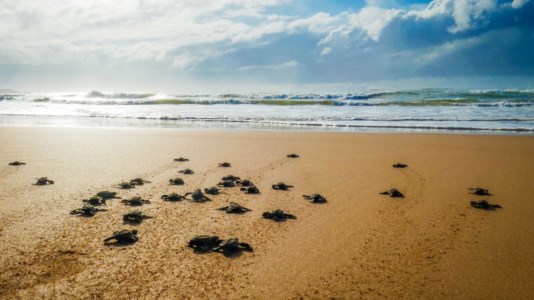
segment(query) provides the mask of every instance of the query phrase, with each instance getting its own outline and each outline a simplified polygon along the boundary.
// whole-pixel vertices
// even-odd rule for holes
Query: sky
[[[534,0],[369,0],[365,1],[333,0],[113,0],[0,0],[0,87],[28,91],[83,91],[196,92],[228,92],[282,90],[332,91],[374,87],[408,88],[433,87],[507,88],[520,87],[534,88]]]

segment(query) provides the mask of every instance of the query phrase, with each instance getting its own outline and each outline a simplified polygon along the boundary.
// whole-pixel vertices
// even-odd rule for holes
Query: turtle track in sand
[[[189,238],[197,234],[209,233],[224,236],[240,235],[241,239],[251,241],[257,229],[241,234],[241,228],[254,224],[254,216],[240,216],[236,218],[229,218],[214,209],[236,197],[243,200],[257,197],[243,195],[238,189],[232,189],[225,195],[217,196],[215,203],[165,203],[159,200],[160,194],[173,191],[182,193],[204,184],[207,176],[214,168],[187,176],[186,185],[177,187],[168,185],[168,177],[174,174],[180,166],[167,164],[139,176],[153,182],[128,190],[117,190],[122,199],[137,195],[153,200],[152,204],[141,206],[142,211],[156,217],[135,227],[139,232],[140,239],[134,246],[118,247],[104,247],[101,240],[118,228],[135,228],[122,224],[121,215],[131,209],[113,200],[108,201],[108,212],[89,218],[73,218],[67,215],[61,217],[62,226],[39,238],[35,246],[39,251],[19,253],[22,259],[15,263],[3,263],[0,271],[7,279],[2,281],[4,293],[21,297],[30,296],[57,297],[79,297],[83,294],[104,297],[117,297],[119,293],[135,294],[137,288],[147,288],[152,294],[161,296],[182,295],[192,289],[199,290],[199,285],[207,285],[212,288],[201,291],[199,295],[224,297],[225,294],[237,291],[245,282],[240,283],[234,280],[237,276],[247,279],[249,275],[232,266],[232,260],[220,255],[215,255],[208,260],[204,256],[194,254],[185,246]],[[249,265],[253,254],[247,254],[240,258],[240,265]],[[86,191],[115,190],[110,186],[89,187]],[[88,195],[73,194],[73,203]],[[57,203],[52,209],[69,210]],[[128,286],[120,286],[115,282],[129,282]],[[146,276],[153,279],[149,282],[145,281]],[[78,249],[84,249],[83,256]],[[132,272],[140,276],[132,276]]]

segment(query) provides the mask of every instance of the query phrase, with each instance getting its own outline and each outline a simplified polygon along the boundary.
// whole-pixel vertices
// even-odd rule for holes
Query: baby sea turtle
[[[184,185],[184,180],[180,178],[173,178],[175,179],[170,179],[169,181],[171,185]]]
[[[50,180],[46,177],[42,177],[40,178],[36,178],[37,182],[33,184],[35,185],[39,185],[54,184],[54,181],[52,180]]]
[[[174,161],[181,162],[185,162],[189,161],[189,159],[181,157],[177,158],[175,158]]]
[[[278,182],[280,183],[274,184],[273,183],[272,188],[276,190],[288,190],[290,188],[295,187],[291,185],[286,185],[286,184],[282,182]]]
[[[252,185],[253,186],[248,186],[240,188],[241,191],[244,191],[245,194],[260,194],[260,192],[258,188],[256,186]]]
[[[225,162],[217,164],[220,166],[218,167],[223,167],[227,168],[232,166],[231,165],[229,162]]]
[[[472,191],[470,192],[473,194],[483,196],[487,196],[492,195],[488,190],[483,188],[477,187],[475,188],[467,188]]]
[[[239,242],[238,238],[230,238],[219,243],[219,245],[213,248],[214,251],[218,251],[223,253],[226,254],[231,254],[236,252],[241,251],[253,252],[253,248],[247,243],[243,243]]]
[[[387,195],[394,198],[404,198],[404,196],[401,192],[394,188],[393,188],[389,190],[384,192],[378,194]]]
[[[200,189],[196,189],[193,193],[189,192],[183,195],[186,197],[189,195],[191,195],[191,201],[196,202],[202,202],[211,201],[211,199],[204,195]]]
[[[185,196],[183,196],[174,192],[167,195],[162,195],[161,198],[162,199],[165,201],[173,202],[177,202],[182,200],[185,199]]]
[[[409,167],[405,164],[400,163],[396,163],[392,165],[394,169],[395,168],[404,168]]]
[[[7,165],[13,166],[16,166],[25,165],[26,163],[18,161],[13,161],[15,162],[11,162]]]
[[[120,183],[116,186],[114,187],[121,189],[130,189],[135,188],[135,185],[130,183],[131,182],[122,182]]]
[[[471,206],[477,208],[487,210],[494,210],[498,208],[502,208],[500,205],[496,204],[489,204],[486,200],[482,200],[480,201],[472,201],[470,202]]]
[[[89,205],[96,206],[106,205],[106,199],[98,196],[92,196],[91,198],[87,199],[83,199],[82,201],[89,204]]]
[[[234,187],[235,185],[235,181],[229,180],[224,180],[220,182],[217,185],[217,186],[222,187]]]
[[[105,239],[104,242],[105,245],[118,244],[131,244],[137,242],[139,238],[137,236],[138,231],[136,230],[121,230],[123,231],[118,231],[113,233],[112,236]],[[115,240],[114,244],[110,241]]]
[[[326,198],[319,194],[312,194],[310,195],[303,195],[304,198],[310,200],[311,203],[325,203],[327,202]]]
[[[130,182],[131,185],[142,185],[146,183],[150,183],[150,181],[145,180],[141,178],[134,178],[136,179],[132,179]]]
[[[271,212],[264,212],[263,214],[263,218],[270,219],[275,220],[273,221],[279,222],[284,221],[288,219],[296,219],[295,215],[284,213],[285,212],[279,209],[278,209]]]
[[[190,240],[188,244],[189,247],[194,249],[196,251],[202,252],[206,252],[213,251],[222,241],[218,236],[214,236],[202,235],[201,236],[197,236]]]
[[[99,192],[95,195],[104,199],[121,198],[116,196],[117,194],[116,192],[106,191],[101,191]]]
[[[136,206],[140,206],[144,204],[150,204],[151,202],[152,201],[142,199],[141,197],[137,196],[134,197],[130,199],[125,199],[120,202],[126,204],[124,205]]]
[[[181,173],[188,175],[193,174],[194,174],[194,171],[188,168],[185,169],[178,172]]]
[[[290,158],[297,158],[301,157],[297,154],[291,153],[293,154],[288,154],[287,157]]]
[[[253,186],[254,185],[250,180],[246,179],[244,180],[237,180],[234,182],[238,185],[245,187],[249,186]]]
[[[144,215],[141,211],[137,210],[133,211],[123,215],[123,221],[126,223],[134,224],[138,224],[142,222],[145,219],[153,218],[152,216]]]
[[[71,211],[70,214],[74,215],[78,215],[90,217],[94,216],[97,212],[104,211],[108,211],[105,209],[100,209],[93,206],[85,205],[81,208],[77,209]]]
[[[237,181],[241,179],[242,178],[232,175],[229,175],[222,177],[221,180],[226,181]]]
[[[215,187],[211,187],[209,188],[204,188],[205,193],[211,195],[217,195],[221,193],[224,193],[224,191],[221,191],[219,188]]]
[[[220,210],[224,211],[227,213],[240,214],[245,213],[251,210],[242,206],[239,204],[234,202],[230,202],[229,206],[227,206],[219,208],[217,209]]]

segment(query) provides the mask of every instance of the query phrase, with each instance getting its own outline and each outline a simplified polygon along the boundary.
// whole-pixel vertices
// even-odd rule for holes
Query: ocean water
[[[530,134],[534,133],[534,89],[457,90],[453,89],[420,89],[416,90],[364,90],[351,93],[329,94],[263,94],[259,93],[243,94],[197,95],[121,93],[104,93],[95,91],[87,93],[34,93],[0,94],[0,124],[21,125],[109,126],[148,127],[223,128],[300,129],[351,131],[399,131],[408,132],[433,131],[458,132],[456,131]]]

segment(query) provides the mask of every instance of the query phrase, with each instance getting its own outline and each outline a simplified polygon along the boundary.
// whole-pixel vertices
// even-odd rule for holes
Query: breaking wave
[[[0,94],[0,116],[37,116],[92,117],[104,119],[151,120],[155,122],[201,122],[248,123],[295,126],[346,128],[411,128],[445,130],[493,130],[527,132],[534,132],[534,90],[526,89],[456,90],[450,89],[420,89],[416,90],[364,90],[351,93],[279,93],[219,94],[215,95],[203,94],[166,94],[121,92],[123,93],[109,93],[94,91],[87,93],[20,93]]]

